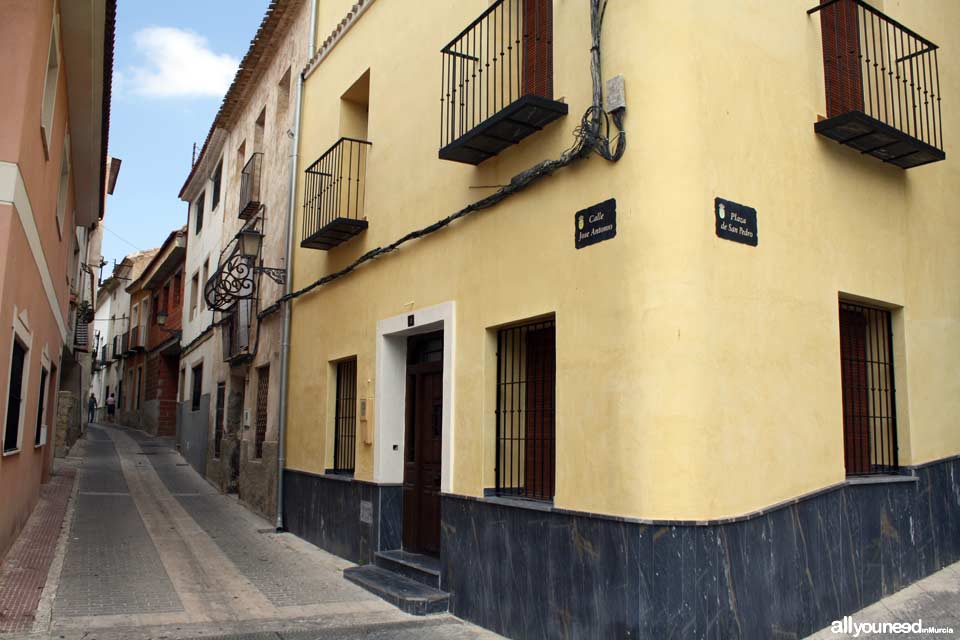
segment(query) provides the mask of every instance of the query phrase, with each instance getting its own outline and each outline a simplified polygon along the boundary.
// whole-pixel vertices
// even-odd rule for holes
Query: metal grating
[[[357,422],[356,410],[357,390],[357,358],[354,358],[337,363],[337,376],[334,443],[334,470],[340,472],[353,472],[355,467],[356,432]]]
[[[845,468],[848,475],[862,475],[897,472],[898,467],[897,436],[891,315],[889,311],[841,301],[839,308]]]
[[[225,383],[218,383],[216,395],[215,423],[214,444],[214,457],[218,459],[221,455],[222,442],[224,430],[225,389]]]
[[[496,494],[541,500],[552,500],[555,486],[555,387],[556,374],[555,324],[553,318],[498,330],[497,342],[496,467]]]
[[[256,422],[254,458],[262,458],[263,454],[263,446],[265,438],[267,425],[268,399],[269,379],[269,365],[257,369],[258,378],[257,387]]]

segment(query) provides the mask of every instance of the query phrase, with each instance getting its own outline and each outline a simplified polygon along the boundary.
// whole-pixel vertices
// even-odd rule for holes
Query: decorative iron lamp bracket
[[[258,266],[254,267],[254,272],[264,274],[279,285],[284,285],[286,282],[286,276],[287,274],[286,269],[280,268],[273,268]]]

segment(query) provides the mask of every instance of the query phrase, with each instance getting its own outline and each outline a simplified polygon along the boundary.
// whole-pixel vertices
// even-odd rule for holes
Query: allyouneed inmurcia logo
[[[953,634],[953,629],[948,627],[925,627],[921,619],[911,623],[905,622],[854,622],[851,616],[845,616],[840,620],[836,620],[831,623],[831,632],[838,634],[849,634],[855,638],[875,634]]]

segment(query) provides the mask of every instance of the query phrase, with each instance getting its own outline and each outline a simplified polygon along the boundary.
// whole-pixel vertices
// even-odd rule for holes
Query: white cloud
[[[225,94],[233,79],[239,64],[238,59],[226,54],[217,54],[210,49],[205,38],[192,32],[171,27],[147,27],[134,33],[134,43],[138,52],[145,60],[145,65],[132,67],[122,78],[135,94],[151,97],[172,97],[221,96]]]

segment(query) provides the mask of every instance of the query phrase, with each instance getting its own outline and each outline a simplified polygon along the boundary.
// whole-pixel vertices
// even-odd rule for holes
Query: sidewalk
[[[31,630],[49,570],[54,558],[77,473],[74,468],[56,459],[53,473],[49,482],[41,486],[39,500],[23,529],[3,560],[0,570],[0,633]]]
[[[960,637],[960,563],[955,563],[928,577],[849,616],[853,623],[904,623],[913,624],[920,621],[923,628],[951,628],[953,632],[897,633],[861,633],[858,637],[871,640],[901,640],[917,638],[943,639]],[[837,640],[857,637],[852,633],[835,633],[828,627],[807,638],[810,640]]]

